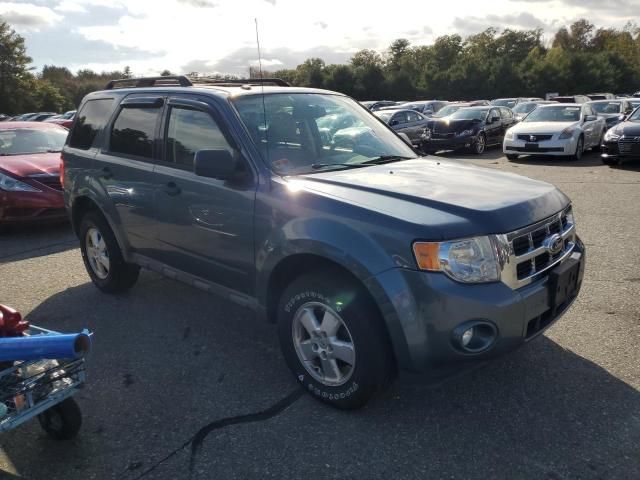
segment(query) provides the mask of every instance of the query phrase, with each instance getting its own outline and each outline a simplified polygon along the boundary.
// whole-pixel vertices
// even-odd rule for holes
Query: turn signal
[[[420,269],[424,270],[437,271],[441,270],[439,259],[439,250],[440,244],[431,242],[421,242],[417,243],[414,243],[413,247],[416,260]]]

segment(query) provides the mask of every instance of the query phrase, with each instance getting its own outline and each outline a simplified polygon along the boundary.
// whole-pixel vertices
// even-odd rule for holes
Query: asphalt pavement
[[[14,229],[0,234],[0,302],[15,306],[33,323],[64,331],[75,331],[87,326],[95,332],[94,350],[88,361],[88,383],[77,397],[85,418],[80,435],[70,442],[53,442],[34,421],[0,436],[0,478],[55,479],[325,479],[638,479],[640,474],[640,162],[613,169],[603,165],[594,153],[577,162],[552,159],[521,159],[509,163],[496,148],[479,157],[464,155],[465,161],[552,182],[572,198],[578,230],[589,251],[582,293],[569,312],[541,337],[513,353],[462,374],[402,375],[386,392],[360,411],[343,412],[324,406],[300,391],[280,355],[274,326],[260,322],[247,310],[195,289],[144,271],[137,285],[124,296],[107,296],[92,286],[82,264],[77,240],[66,225]]]

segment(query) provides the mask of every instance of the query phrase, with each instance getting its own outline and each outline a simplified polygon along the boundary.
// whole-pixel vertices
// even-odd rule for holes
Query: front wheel
[[[584,152],[584,137],[580,136],[577,143],[575,153],[570,158],[574,160],[579,160],[581,159]]]
[[[484,134],[480,133],[477,138],[472,148],[473,148],[473,152],[477,155],[482,155],[484,152],[486,148],[486,138]]]
[[[282,295],[278,308],[278,335],[283,354],[289,367],[302,386],[317,399],[338,408],[349,409],[361,407],[377,392],[386,387],[396,371],[390,344],[379,313],[363,287],[354,281],[345,281],[343,272],[328,270],[302,276],[289,285]]]
[[[121,251],[115,236],[104,217],[96,212],[89,212],[83,217],[80,226],[81,251],[86,270],[95,285],[101,290],[107,293],[114,293],[126,291],[136,283],[139,273],[139,267],[125,262]]]
[[[56,440],[69,440],[75,437],[81,428],[82,420],[82,416],[80,408],[73,398],[68,398],[46,410],[38,416],[39,423],[45,432],[51,437]]]
[[[510,161],[518,160],[519,156],[518,154],[506,154],[506,158]]]
[[[613,166],[620,165],[621,162],[619,158],[605,158],[601,157],[602,162],[606,165]]]

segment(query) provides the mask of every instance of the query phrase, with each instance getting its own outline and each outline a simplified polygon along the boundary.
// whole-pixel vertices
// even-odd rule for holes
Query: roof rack
[[[193,86],[193,84],[184,74],[179,76],[170,76],[150,77],[132,78],[113,80],[109,81],[105,88],[107,90],[119,88],[136,88],[149,87],[172,86],[179,86],[184,87]]]
[[[219,79],[200,77],[192,80],[194,84],[201,84],[221,86],[230,86],[253,85],[257,85],[270,84],[283,87],[290,87],[291,85],[287,82],[278,78],[260,78],[238,79]]]

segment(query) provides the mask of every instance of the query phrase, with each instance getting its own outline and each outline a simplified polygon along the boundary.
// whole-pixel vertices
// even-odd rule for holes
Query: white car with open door
[[[592,107],[587,104],[568,104],[556,103],[552,104],[540,105],[520,122],[508,130],[505,136],[503,144],[503,151],[509,160],[515,160],[521,155],[547,155],[571,157],[579,160],[586,149],[595,149],[600,147],[606,128],[605,118],[598,117]]]

